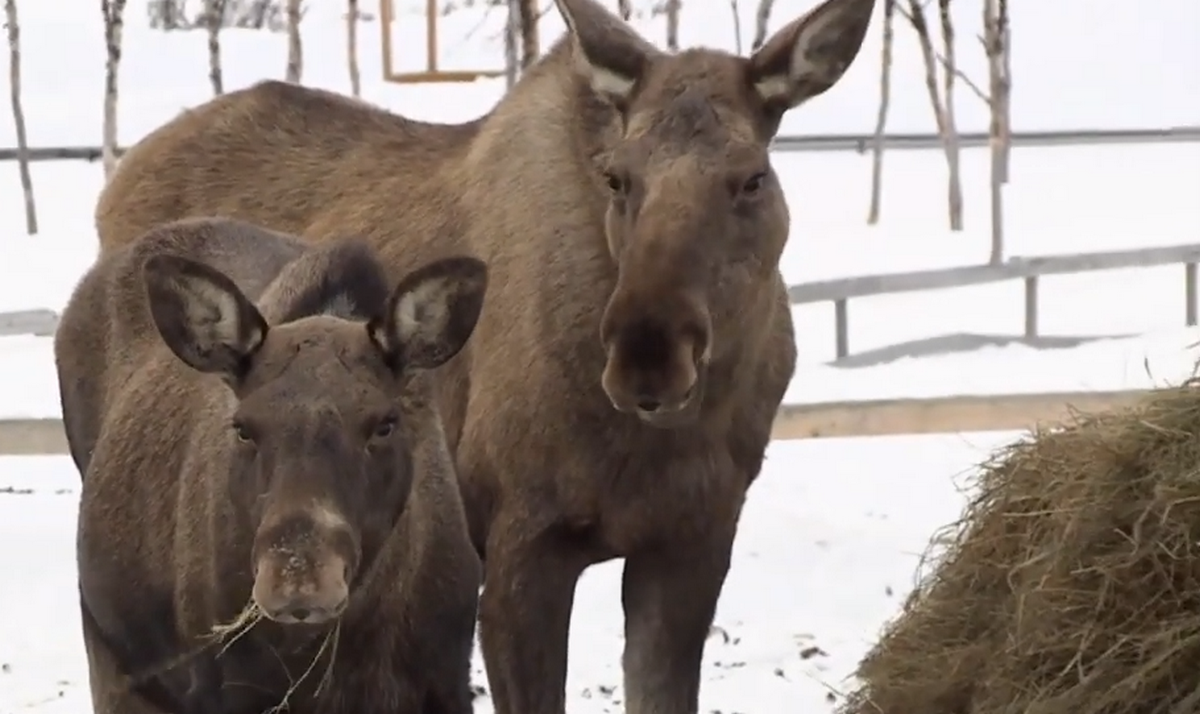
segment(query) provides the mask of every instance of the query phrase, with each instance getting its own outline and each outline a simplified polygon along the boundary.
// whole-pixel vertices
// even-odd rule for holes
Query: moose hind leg
[[[692,544],[632,554],[626,559],[622,588],[622,602],[625,614],[625,647],[623,659],[627,714],[695,714],[697,710],[703,651],[730,562],[733,538],[730,532],[727,537],[715,538],[702,546]]]

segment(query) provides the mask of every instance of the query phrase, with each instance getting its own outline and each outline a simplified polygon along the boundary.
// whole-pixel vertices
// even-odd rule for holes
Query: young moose
[[[123,249],[106,252],[82,280],[65,312],[55,343],[70,449],[85,471],[78,527],[79,588],[96,714],[195,713],[257,714],[285,702],[296,714],[468,714],[473,710],[469,677],[481,568],[469,535],[428,372],[458,353],[475,328],[488,278],[484,264],[474,258],[449,258],[415,269],[389,294],[386,274],[366,242],[339,240],[318,247],[229,220],[196,220],[164,225]],[[213,627],[236,620],[248,605],[262,617],[245,631],[214,638]]]
[[[104,251],[111,251],[163,219],[214,214],[237,216],[322,242],[349,228],[375,245],[394,279],[425,261],[462,250],[488,262],[492,287],[476,334],[467,349],[448,364],[439,394],[475,544],[485,559],[485,586],[480,606],[481,641],[497,714],[563,714],[568,626],[577,579],[586,566],[615,557],[625,558],[622,602],[626,619],[624,701],[630,714],[696,713],[703,646],[727,572],[742,502],[761,466],[775,414],[794,369],[795,348],[789,306],[778,263],[788,237],[789,211],[767,150],[784,114],[835,85],[857,54],[873,12],[874,0],[828,0],[782,28],[748,59],[705,48],[669,54],[658,50],[595,0],[555,0],[569,30],[483,118],[459,126],[415,122],[327,92],[272,81],[227,94],[177,117],[132,147],[102,194],[96,214]]]

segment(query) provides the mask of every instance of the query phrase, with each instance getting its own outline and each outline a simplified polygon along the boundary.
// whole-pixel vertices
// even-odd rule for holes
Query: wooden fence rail
[[[1013,147],[1036,147],[1090,145],[1185,143],[1200,142],[1200,125],[1142,129],[1037,131],[1014,132],[1010,137]],[[782,152],[814,152],[849,151],[864,153],[872,149],[875,139],[873,134],[827,134],[829,135],[777,136],[772,145],[772,150]],[[63,146],[59,147],[31,147],[27,150],[29,161],[80,160],[93,162],[101,159],[101,148],[97,146]],[[935,134],[911,133],[886,134],[882,139],[887,150],[925,150],[942,148],[941,139]],[[960,147],[982,147],[988,145],[989,135],[979,132],[967,132],[959,135]],[[19,159],[20,152],[15,148],[0,148],[0,161],[10,161]],[[127,149],[118,146],[116,153],[119,157]]]
[[[43,309],[0,313],[0,337],[20,335],[52,336],[57,328],[58,316],[54,311]]]
[[[796,404],[783,404],[778,412],[772,433],[772,440],[787,440],[992,431],[1021,431],[1038,427],[1052,427],[1070,420],[1075,412],[1091,413],[1132,406],[1152,394],[1154,390],[1121,390],[1096,392],[1054,392],[1019,394],[970,395]],[[69,453],[61,419],[51,418],[0,418],[0,455],[64,455]]]
[[[802,283],[788,287],[792,305],[833,302],[835,312],[835,352],[838,360],[849,356],[849,299],[867,296],[948,289],[1019,279],[1024,280],[1024,331],[1026,338],[1038,337],[1038,300],[1040,279],[1047,276],[1182,264],[1184,269],[1185,298],[1184,321],[1186,326],[1196,326],[1200,320],[1199,287],[1197,266],[1200,262],[1200,244],[1184,245],[1080,254],[1069,254],[1032,257],[1014,257],[1003,263],[852,277]],[[11,313],[0,313],[0,336],[26,334],[53,335],[59,317],[51,310],[30,310]]]
[[[986,284],[1016,279],[1024,280],[1024,331],[1027,338],[1038,337],[1038,297],[1040,278],[1047,276],[1181,264],[1184,268],[1185,298],[1184,318],[1187,326],[1196,326],[1198,321],[1197,289],[1197,265],[1200,261],[1200,244],[1185,245],[1082,254],[1069,254],[1032,257],[1014,257],[1003,263],[852,277],[810,282],[789,287],[789,297],[793,305],[833,301],[835,314],[835,353],[838,360],[849,356],[849,300],[856,297],[947,289]]]

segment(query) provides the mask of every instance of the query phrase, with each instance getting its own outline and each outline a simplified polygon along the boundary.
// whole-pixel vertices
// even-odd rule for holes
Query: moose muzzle
[[[252,599],[268,619],[284,624],[322,624],[340,616],[348,603],[350,583],[355,569],[354,540],[346,521],[325,507],[319,506],[264,521],[255,540],[253,558],[254,576]]]
[[[697,412],[703,395],[704,372],[710,356],[711,320],[702,300],[689,292],[649,293],[622,289],[619,285],[603,318],[601,336],[607,359],[601,380],[602,386],[614,407],[619,411],[635,414],[647,424],[660,427],[673,427],[691,421]]]

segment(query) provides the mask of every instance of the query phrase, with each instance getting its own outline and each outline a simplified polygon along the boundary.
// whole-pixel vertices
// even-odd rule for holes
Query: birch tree
[[[352,96],[357,98],[361,96],[361,81],[358,63],[357,38],[357,30],[360,17],[358,0],[348,0],[348,4],[346,19],[347,25],[346,29],[348,69],[351,86]]]
[[[116,166],[118,87],[118,74],[121,57],[123,14],[126,4],[125,0],[101,0],[106,44],[106,67],[102,130],[102,154],[103,168],[106,179],[111,175]]]
[[[963,229],[963,202],[961,178],[961,153],[956,118],[954,94],[957,63],[955,48],[955,38],[950,8],[950,0],[938,0],[938,8],[943,47],[943,67],[942,106],[944,126],[943,139],[948,167],[948,198],[951,230],[959,231]]]
[[[991,110],[991,122],[990,133],[998,145],[1001,181],[1006,184],[1009,179],[1009,159],[1011,147],[1011,51],[1008,0],[986,0],[984,4],[984,34],[981,38],[988,61],[989,73],[989,91]]]
[[[738,0],[730,0],[730,6],[733,24],[733,29],[735,40],[735,50],[738,55],[742,55],[743,49],[742,44],[740,14]]]
[[[300,33],[301,11],[301,0],[287,0],[286,9],[286,23],[288,46],[285,81],[298,85],[301,81],[303,66],[302,45]]]
[[[504,47],[506,88],[510,89],[515,85],[519,72],[518,50],[520,30],[520,11],[519,7],[521,0],[506,0],[507,8],[506,23],[504,33]]]
[[[679,50],[679,40],[678,36],[679,24],[679,16],[681,8],[681,0],[665,0],[666,30],[666,45],[669,50],[673,52]],[[704,0],[708,3],[712,0]]]
[[[872,151],[872,172],[870,202],[867,221],[869,225],[876,225],[880,219],[882,195],[882,172],[884,145],[884,136],[890,103],[892,61],[894,38],[894,20],[897,0],[884,0],[883,15],[879,104],[874,133]]]
[[[204,6],[210,83],[214,96],[223,94],[223,74],[221,62],[221,56],[220,33],[224,23],[226,0],[205,0]]]
[[[1010,31],[1007,0],[984,0],[984,31],[982,39],[988,62],[989,84],[988,99],[990,120],[989,125],[990,175],[989,184],[991,223],[991,240],[990,263],[999,264],[1004,258],[1003,187],[1009,180],[1009,158],[1011,143],[1011,59]]]
[[[933,111],[938,134],[941,138],[948,168],[948,207],[950,228],[954,231],[961,231],[963,227],[963,215],[961,181],[959,167],[957,137],[952,108],[947,109],[952,97],[943,97],[938,82],[938,55],[934,49],[928,24],[920,0],[908,0],[908,11],[905,15],[917,35],[925,70],[925,83]],[[946,75],[954,75],[954,67],[944,60]],[[945,84],[953,88],[953,80],[948,76]],[[939,0],[939,7],[944,0]]]
[[[519,29],[521,42],[521,55],[520,64],[522,71],[536,62],[540,53],[540,47],[538,27],[539,12],[536,0],[518,0],[517,6],[518,10]]]
[[[168,31],[179,29],[182,23],[183,9],[177,0],[160,0],[159,4],[160,8],[160,16],[161,26],[163,30]]]
[[[17,144],[18,166],[24,201],[26,225],[26,232],[30,235],[37,235],[38,227],[30,167],[27,135],[21,98],[21,75],[20,28],[16,4],[16,0],[5,0],[6,29],[9,47],[10,69],[9,77],[11,101]]]
[[[766,41],[768,36],[768,29],[770,17],[774,6],[774,0],[760,0],[756,11],[755,26],[755,33],[752,42],[751,51],[755,51],[762,47]]]

